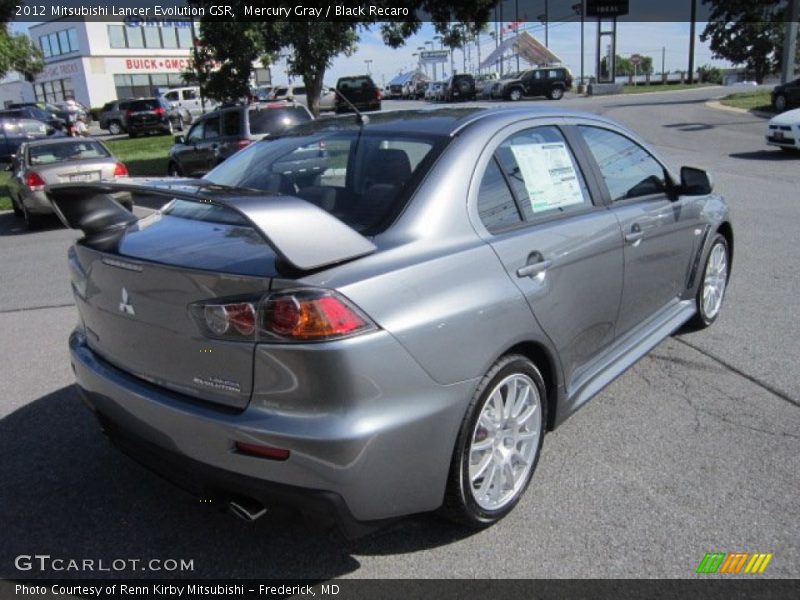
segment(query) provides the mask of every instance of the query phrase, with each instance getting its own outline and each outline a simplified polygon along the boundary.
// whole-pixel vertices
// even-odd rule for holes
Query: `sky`
[[[384,85],[400,72],[412,70],[416,67],[417,58],[412,55],[427,41],[432,41],[436,33],[431,23],[423,23],[420,32],[408,39],[403,47],[395,49],[386,46],[381,38],[379,25],[361,33],[357,51],[351,56],[336,56],[325,78],[326,84],[332,85],[341,76],[366,73],[368,68],[377,84]],[[660,72],[662,52],[664,47],[665,70],[687,70],[689,49],[689,22],[624,22],[618,22],[617,55],[628,56],[634,53],[652,56],[655,71]],[[548,31],[549,47],[572,71],[576,78],[580,73],[580,22],[562,21],[549,24]],[[588,19],[585,24],[584,67],[586,76],[593,74],[595,61],[596,23]],[[729,62],[712,59],[709,47],[697,38],[695,49],[695,67],[710,64],[720,67],[731,67]],[[544,26],[537,22],[524,24],[523,28],[544,44],[545,38]],[[496,47],[493,38],[487,33],[480,36],[481,55],[484,59]],[[280,84],[288,80],[281,62],[273,70],[273,82]],[[463,71],[463,58],[460,49],[454,52],[457,72]],[[30,23],[13,23],[12,30],[25,33]],[[469,55],[473,65],[477,65],[476,45],[472,44]],[[705,23],[696,23],[697,36],[704,30]],[[440,65],[437,69],[438,79],[443,78]],[[494,23],[489,23],[489,29],[494,31]],[[372,60],[368,66],[364,60]],[[516,70],[515,60],[512,70]],[[521,68],[528,66],[522,62]]]

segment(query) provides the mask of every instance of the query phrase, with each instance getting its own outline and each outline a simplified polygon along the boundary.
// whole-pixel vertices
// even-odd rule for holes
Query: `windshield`
[[[402,209],[416,186],[446,142],[446,138],[396,133],[363,132],[355,129],[272,139],[254,144],[225,161],[206,175],[205,179],[219,185],[257,189],[299,197],[325,210],[359,232],[373,234],[384,230],[390,218]]]
[[[85,160],[104,158],[109,157],[109,152],[99,143],[95,141],[68,141],[55,144],[48,144],[33,146],[28,149],[28,158],[29,164],[36,165],[49,164],[61,162]]]

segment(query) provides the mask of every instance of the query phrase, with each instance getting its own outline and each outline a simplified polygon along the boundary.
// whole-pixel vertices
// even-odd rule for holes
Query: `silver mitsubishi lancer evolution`
[[[68,343],[79,390],[111,439],[123,450],[161,474],[251,520],[280,503],[338,522],[352,535],[393,517],[434,510],[473,527],[492,524],[513,510],[531,481],[545,436],[666,337],[685,324],[704,328],[718,319],[730,274],[734,243],[729,210],[704,171],[686,166],[676,175],[633,132],[596,115],[545,108],[462,108],[378,113],[313,121],[245,148],[200,179],[53,185],[47,193],[62,222],[84,234],[69,251],[68,260],[80,322]],[[116,193],[163,199],[162,209],[140,220],[115,201]]]

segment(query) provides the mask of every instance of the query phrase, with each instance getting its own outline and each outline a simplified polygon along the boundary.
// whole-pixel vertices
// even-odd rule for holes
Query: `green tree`
[[[773,0],[702,0],[712,6],[709,21],[700,37],[701,41],[708,41],[714,57],[725,59],[736,65],[744,65],[753,72],[757,82],[762,83],[764,77],[779,68],[784,35],[783,13],[786,8]]]
[[[204,45],[198,51],[204,64],[212,64],[214,69],[198,70],[198,78],[206,94],[215,99],[235,99],[247,94],[253,63],[257,61],[274,61],[280,54],[286,58],[289,75],[303,78],[309,109],[317,116],[324,75],[336,56],[356,52],[360,32],[377,25],[377,19],[362,21],[295,21],[279,20],[252,22],[214,21],[205,17],[201,22],[200,34]],[[500,0],[472,0],[460,2],[456,0],[376,0],[371,6],[387,8],[407,7],[412,16],[397,22],[384,22],[380,25],[381,35],[386,44],[396,48],[402,46],[408,37],[419,31],[423,22],[416,16],[420,10],[428,13],[437,32],[441,34],[449,47],[460,47],[464,42],[465,37],[487,22],[492,8]],[[245,0],[236,0],[230,2],[237,14],[243,14]],[[193,0],[194,4],[210,6],[212,0]],[[296,3],[281,1],[271,5],[293,7]]]
[[[707,83],[722,84],[722,75],[720,69],[712,65],[702,65],[698,71],[701,82]]]
[[[8,72],[13,70],[21,73],[28,81],[32,81],[44,68],[43,55],[40,49],[32,44],[27,36],[20,34],[12,34],[8,28],[8,23],[14,13],[14,8],[17,3],[13,0],[0,0],[0,78],[4,77]]]

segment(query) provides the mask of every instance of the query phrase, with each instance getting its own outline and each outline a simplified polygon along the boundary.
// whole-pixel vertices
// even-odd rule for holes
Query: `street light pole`
[[[695,49],[695,38],[696,16],[697,0],[691,0],[690,33],[689,58],[688,70],[689,68],[688,79],[688,83],[691,85],[694,81],[694,71]]]
[[[367,75],[371,75],[371,64],[373,61],[373,59],[365,59],[364,62],[366,63],[367,67]]]

